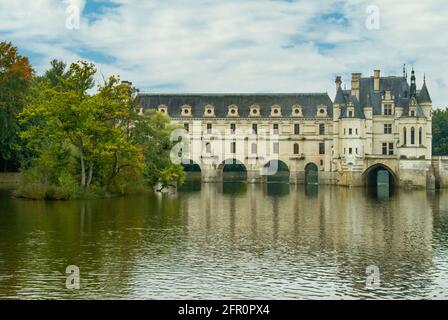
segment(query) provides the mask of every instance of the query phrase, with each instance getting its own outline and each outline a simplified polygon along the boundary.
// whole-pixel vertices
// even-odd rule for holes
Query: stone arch
[[[389,185],[392,189],[398,185],[398,178],[395,172],[388,166],[382,163],[376,163],[365,170],[362,176],[363,180],[365,186],[372,186],[377,184],[377,175],[378,171],[383,170],[387,171],[389,174]]]
[[[201,168],[200,164],[190,159],[185,159],[182,161],[182,165],[183,167],[185,172],[202,172],[202,168]]]
[[[274,159],[267,162],[263,167],[264,174],[271,175],[278,174],[276,173],[283,172],[290,172],[290,169],[287,164],[283,161],[278,159]]]
[[[220,176],[223,182],[229,181],[233,182],[238,181],[236,182],[247,181],[247,168],[245,164],[241,161],[235,158],[230,158],[221,162],[217,168],[218,172],[218,176]]]
[[[313,184],[317,185],[319,180],[319,172],[318,167],[315,163],[311,162],[305,166],[305,184]]]
[[[235,158],[230,158],[221,162],[218,167],[218,171],[223,172],[247,172],[247,168],[245,164],[241,161]],[[232,171],[234,169],[237,171]]]

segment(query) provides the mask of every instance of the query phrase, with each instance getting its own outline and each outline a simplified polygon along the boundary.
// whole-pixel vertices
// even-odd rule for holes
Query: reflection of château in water
[[[153,193],[92,201],[32,202],[0,195],[0,226],[4,226],[0,234],[0,273],[7,276],[1,279],[0,298],[121,298],[158,299],[195,298],[210,299],[263,298],[268,299],[326,297],[340,298],[349,297],[421,298],[447,297],[447,267],[448,201],[447,190],[432,194],[423,190],[398,193],[385,203],[366,196],[363,189],[320,186],[318,193],[310,194],[303,186],[286,184],[290,192],[280,194],[263,184],[244,184],[244,188],[230,184],[224,193],[220,184],[203,183],[198,189],[180,192],[173,196]],[[65,288],[65,266],[72,262],[81,268],[82,290],[73,292]],[[381,272],[381,288],[374,290],[365,290],[366,266],[378,265]]]
[[[380,266],[384,291],[380,290],[375,293],[379,295],[400,296],[400,290],[406,291],[409,298],[423,288],[431,285],[430,275],[433,256],[433,225],[432,204],[425,191],[402,192],[397,194],[389,201],[383,204],[376,199],[368,197],[363,190],[322,186],[323,192],[308,194],[304,186],[290,185],[288,193],[278,196],[277,190],[269,189],[263,185],[247,184],[245,190],[234,186],[233,194],[230,183],[226,193],[219,192],[220,184],[202,184],[202,191],[182,198],[183,213],[188,213],[189,236],[192,242],[198,241],[205,229],[210,242],[216,237],[233,243],[235,251],[247,251],[251,254],[263,255],[273,249],[281,260],[282,253],[297,256],[297,271],[291,270],[287,277],[301,278],[316,267],[316,275],[323,279],[334,272],[338,277],[351,279],[353,287],[340,289],[341,293],[350,290],[356,291],[364,288],[366,266],[372,264]],[[336,262],[328,258],[336,253],[339,257]],[[257,241],[258,246],[253,245],[246,247],[246,243]],[[387,291],[388,287],[395,288]]]
[[[373,76],[363,77],[358,73],[352,74],[351,89],[343,89],[341,77],[336,78],[336,96],[333,102],[326,93],[262,94],[139,94],[138,99],[142,109],[155,109],[171,117],[173,123],[183,126],[188,134],[186,157],[201,168],[203,181],[221,181],[226,159],[234,160],[236,164],[243,164],[249,182],[257,182],[265,180],[263,168],[274,163],[286,168],[292,183],[302,183],[309,178],[320,184],[331,184],[358,186],[370,183],[375,184],[378,172],[387,171],[390,184],[405,186],[435,187],[435,175],[448,176],[448,160],[436,162],[436,171],[432,165],[432,134],[431,129],[432,103],[425,79],[418,91],[414,69],[409,83],[404,69],[403,76],[381,77],[379,69],[375,71]]]

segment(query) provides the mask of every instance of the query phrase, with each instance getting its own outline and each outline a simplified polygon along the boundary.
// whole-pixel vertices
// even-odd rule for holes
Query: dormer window
[[[393,109],[392,104],[384,104],[383,107],[383,114],[386,115],[392,115],[393,113]]]
[[[320,117],[326,117],[327,115],[327,107],[323,105],[319,105],[321,106],[318,106],[317,111],[317,116]]]
[[[274,117],[280,117],[281,115],[281,107],[277,105],[275,105],[271,107],[271,116]]]
[[[182,106],[182,116],[190,116],[192,115],[191,110],[191,106],[187,105],[183,105],[185,106]]]
[[[232,105],[228,107],[228,116],[235,117],[239,116],[238,115],[238,107],[236,105]]]
[[[390,90],[387,90],[383,92],[382,97],[382,114],[386,116],[390,116],[395,114],[394,109],[394,96]]]
[[[299,105],[294,105],[292,108],[292,116],[295,117],[299,117],[303,116],[302,111],[302,107]]]
[[[354,108],[352,107],[348,107],[347,110],[347,117],[352,118],[354,117]]]
[[[250,108],[250,116],[253,117],[259,117],[260,115],[260,107],[257,105],[252,105]]]
[[[215,115],[214,111],[214,107],[211,105],[207,105],[205,108],[204,113],[204,117],[214,117]]]
[[[168,109],[166,105],[160,105],[158,108],[158,112],[159,112],[165,115],[168,115]]]

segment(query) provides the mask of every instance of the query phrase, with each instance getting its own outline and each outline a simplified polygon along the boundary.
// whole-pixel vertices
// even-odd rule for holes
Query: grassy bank
[[[18,183],[19,179],[19,173],[0,173],[0,185],[2,184],[6,185],[6,184],[10,185],[14,185]]]
[[[110,185],[106,188],[93,185],[88,188],[81,188],[76,180],[70,179],[60,179],[57,184],[48,182],[44,177],[35,176],[33,171],[28,171],[19,175],[15,184],[15,189],[13,193],[14,197],[36,200],[61,200],[88,199],[107,198],[132,194],[142,193],[147,191],[147,187],[142,180],[124,181]]]

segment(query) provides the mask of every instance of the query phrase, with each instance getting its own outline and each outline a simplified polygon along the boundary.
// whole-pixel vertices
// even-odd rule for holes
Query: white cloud
[[[291,92],[324,91],[334,94],[334,76],[341,73],[348,84],[350,72],[361,72],[370,76],[373,69],[380,67],[384,74],[400,74],[402,63],[414,63],[421,84],[424,71],[427,75],[427,81],[435,106],[447,105],[448,92],[445,74],[448,69],[447,55],[448,23],[444,16],[448,8],[446,0],[416,1],[356,0],[347,2],[333,1],[312,1],[224,0],[220,1],[202,0],[177,1],[171,0],[150,1],[114,0],[120,6],[83,16],[81,30],[69,30],[65,28],[67,4],[75,4],[84,9],[86,2],[81,0],[22,0],[13,2],[0,0],[0,7],[8,9],[0,11],[0,35],[22,48],[43,56],[36,63],[36,70],[43,70],[54,56],[71,62],[87,55],[100,60],[99,67],[103,74],[119,74],[145,91],[218,92]],[[365,28],[366,7],[373,4],[380,8],[380,30],[369,30]]]

